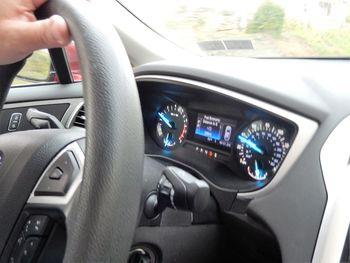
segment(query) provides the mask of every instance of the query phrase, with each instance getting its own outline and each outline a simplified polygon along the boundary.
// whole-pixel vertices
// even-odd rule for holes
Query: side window
[[[19,85],[27,85],[40,83],[55,82],[55,73],[53,68],[48,50],[44,50],[40,50],[35,52],[28,58],[26,63],[22,70],[19,72],[12,85],[14,86]]]
[[[21,71],[19,72],[12,85],[14,86],[23,85],[31,85],[41,83],[55,83],[59,81],[57,74],[52,64],[49,52],[46,49],[44,50],[35,51],[27,60],[25,65]],[[82,80],[75,44],[74,42],[71,43],[64,48],[67,60],[72,76],[74,82]]]

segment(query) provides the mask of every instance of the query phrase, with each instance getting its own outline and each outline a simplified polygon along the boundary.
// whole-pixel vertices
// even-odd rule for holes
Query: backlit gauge
[[[258,120],[253,122],[238,135],[236,147],[240,164],[244,170],[252,179],[260,181],[264,180],[274,175],[288,152],[290,145],[289,138],[287,138],[287,133],[285,129],[279,127],[274,123],[267,121]]]
[[[177,104],[169,104],[164,107],[157,113],[156,132],[156,138],[158,143],[162,148],[167,149],[172,149],[177,146],[181,145],[186,137],[188,129],[188,117],[186,112],[184,108]]]

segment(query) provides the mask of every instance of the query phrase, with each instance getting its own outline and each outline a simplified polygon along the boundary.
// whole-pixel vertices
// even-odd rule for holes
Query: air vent
[[[85,116],[84,105],[82,105],[78,111],[75,117],[73,124],[73,126],[85,128],[85,120],[86,120]]]

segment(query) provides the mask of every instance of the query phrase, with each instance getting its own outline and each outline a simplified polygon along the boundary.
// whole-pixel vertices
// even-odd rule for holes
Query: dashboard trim
[[[81,98],[73,98],[69,99],[62,99],[48,100],[36,101],[28,102],[6,103],[3,108],[4,109],[12,109],[26,107],[30,107],[43,106],[59,104],[69,104],[69,105],[62,118],[60,121],[64,124],[67,129],[69,125],[65,125],[65,124],[70,122],[68,122],[72,115],[72,113],[75,113],[75,109],[82,103],[83,99]]]
[[[316,245],[312,262],[340,262],[343,249],[350,222],[350,211],[349,207],[350,193],[348,189],[350,182],[350,139],[349,135],[350,127],[350,115],[340,122],[328,137],[321,150],[320,154],[320,158],[323,175],[327,193],[327,201]]]
[[[84,104],[85,104],[84,101],[82,101],[77,105],[76,106],[72,112],[72,113],[67,121],[66,126],[66,128],[71,128],[76,117],[78,113]]]
[[[269,184],[262,188],[251,192],[238,193],[238,197],[247,198],[255,198],[267,195],[271,191],[280,183],[313,137],[318,127],[318,123],[314,121],[302,116],[258,99],[216,86],[198,81],[163,75],[142,75],[135,78],[137,82],[150,82],[154,81],[167,83],[180,84],[194,88],[214,92],[254,106],[268,112],[294,122],[298,128],[298,132],[290,149],[278,171]]]

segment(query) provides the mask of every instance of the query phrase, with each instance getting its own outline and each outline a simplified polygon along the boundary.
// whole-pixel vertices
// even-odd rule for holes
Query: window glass
[[[149,0],[145,1],[133,0],[118,0],[136,16],[146,24],[171,41],[184,48],[200,55],[221,56],[269,57],[350,57],[350,0],[189,0]]]
[[[54,82],[55,78],[55,73],[53,68],[48,50],[40,50],[35,52],[28,58],[24,67],[18,74],[13,83],[13,85],[28,85],[36,83]]]
[[[66,55],[69,65],[70,70],[74,81],[80,81],[82,80],[78,58],[76,49],[75,44],[73,41],[72,43],[65,47],[65,51]]]

